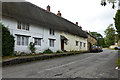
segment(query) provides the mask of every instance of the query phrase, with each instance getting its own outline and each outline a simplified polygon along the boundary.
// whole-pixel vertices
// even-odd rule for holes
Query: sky
[[[51,12],[55,13],[56,15],[59,9],[61,13],[63,18],[64,18],[74,23],[78,22],[78,25],[82,27],[83,30],[86,30],[92,32],[97,32],[103,35],[104,36],[105,36],[104,33],[105,29],[110,25],[108,24],[114,24],[114,22],[113,18],[115,15],[117,8],[117,7],[114,9],[112,9],[112,4],[107,3],[107,7],[106,5],[105,7],[100,5],[101,1],[102,0],[25,0],[28,1],[44,9],[46,9],[46,6],[49,5],[50,5],[51,9]]]

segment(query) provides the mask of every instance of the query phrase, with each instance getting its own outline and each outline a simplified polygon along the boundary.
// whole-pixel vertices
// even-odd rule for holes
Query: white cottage
[[[29,53],[30,51],[28,47],[30,42],[37,42],[35,46],[37,49],[36,48],[36,53],[42,52],[47,49],[50,49],[55,52],[58,50],[61,50],[61,31],[68,32],[68,33],[76,35],[84,38],[87,38],[87,36],[84,31],[81,30],[78,26],[71,22],[65,19],[50,12],[50,6],[47,6],[47,11],[35,5],[28,2],[3,2],[2,5],[2,23],[6,26],[7,26],[10,31],[10,32],[15,38],[15,46],[14,50],[18,52],[25,52]],[[84,40],[88,41],[86,39]]]

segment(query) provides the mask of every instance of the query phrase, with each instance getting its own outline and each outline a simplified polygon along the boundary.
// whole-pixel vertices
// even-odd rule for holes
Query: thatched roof
[[[3,2],[2,5],[2,15],[5,16],[10,17],[16,19],[20,21],[23,21],[27,23],[35,24],[48,28],[50,28],[58,30],[63,31],[76,35],[86,38],[87,38],[87,34],[75,24],[69,21],[68,20],[56,15],[56,14],[49,12],[31,3],[27,2]]]

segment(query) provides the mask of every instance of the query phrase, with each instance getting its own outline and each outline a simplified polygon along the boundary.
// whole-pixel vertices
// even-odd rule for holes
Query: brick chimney
[[[80,27],[79,25],[80,29],[82,29],[81,25]]]
[[[59,10],[57,14],[59,16],[61,16],[61,14]]]
[[[50,6],[48,5],[46,8],[48,9],[46,10],[50,12]]]
[[[78,25],[78,22],[76,22],[76,25]]]

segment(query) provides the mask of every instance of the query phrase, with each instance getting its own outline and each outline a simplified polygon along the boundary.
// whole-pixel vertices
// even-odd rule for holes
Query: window
[[[21,45],[28,46],[29,41],[29,37],[25,36],[17,36],[17,45]]]
[[[35,45],[40,45],[41,47],[41,39],[39,38],[35,38],[34,41],[35,41]]]
[[[24,23],[22,23],[22,29],[25,30],[25,26],[26,27]]]
[[[18,22],[18,24],[17,28],[20,29],[21,29],[21,22]]]
[[[21,40],[20,36],[17,36],[17,45],[20,45],[20,40],[21,42],[20,38]]]
[[[50,35],[54,35],[54,30],[52,29],[50,29]]]
[[[84,43],[84,48],[86,45],[86,43]]]
[[[54,39],[49,39],[49,43],[50,47],[54,47]]]
[[[29,24],[26,24],[26,30],[30,31],[29,30]]]
[[[25,41],[24,37],[25,38],[26,37],[22,36],[22,45],[24,45]]]
[[[78,41],[76,41],[76,46],[78,46]]]
[[[82,46],[82,42],[80,42],[80,46]]]
[[[67,46],[68,44],[68,40],[64,40],[64,42]]]
[[[18,21],[18,24],[17,29],[20,29],[29,31],[29,24],[23,23]]]

